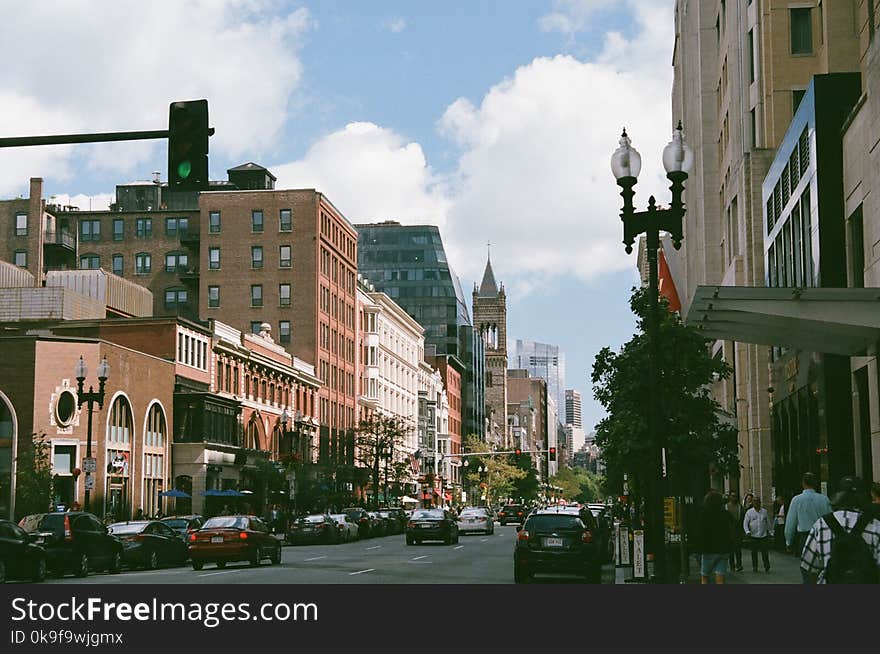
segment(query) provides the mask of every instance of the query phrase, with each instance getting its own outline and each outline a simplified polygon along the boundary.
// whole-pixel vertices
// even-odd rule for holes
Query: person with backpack
[[[880,584],[880,520],[874,518],[868,507],[866,487],[862,479],[852,476],[845,476],[840,482],[833,504],[835,510],[819,518],[808,533],[801,559],[801,571],[809,577],[811,583],[826,584]]]
[[[734,542],[740,528],[735,524],[734,519],[726,508],[724,498],[720,493],[711,489],[706,495],[703,502],[703,507],[697,523],[696,546],[701,555],[701,584],[709,584],[710,579],[713,575],[716,584],[724,584],[728,569],[728,561],[734,546]]]
[[[802,477],[803,492],[792,498],[786,517],[784,532],[787,547],[792,548],[795,555],[801,557],[806,539],[808,534],[818,518],[831,512],[832,508],[830,501],[826,495],[816,492],[816,475],[811,472],[805,472]],[[802,580],[804,584],[812,583],[802,569]]]

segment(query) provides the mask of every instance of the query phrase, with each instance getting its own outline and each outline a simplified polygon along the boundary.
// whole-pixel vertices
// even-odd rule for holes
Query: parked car
[[[171,516],[160,519],[162,523],[167,525],[179,535],[185,543],[189,532],[199,529],[202,525],[205,519],[200,515],[183,515],[179,516]]]
[[[377,513],[379,512],[368,512],[371,526],[371,535],[377,537],[385,536],[388,532],[388,526],[385,520]]]
[[[348,517],[349,521],[353,522],[358,525],[358,533],[360,539],[368,538],[372,535],[371,530],[371,522],[366,510],[360,507],[351,507],[343,509],[342,512]]]
[[[509,522],[515,522],[521,524],[524,522],[526,515],[526,506],[515,504],[510,504],[501,508],[498,513],[498,518],[502,526],[504,526]]]
[[[336,521],[342,542],[348,542],[358,539],[358,524],[351,522],[345,514],[333,514],[329,517]]]
[[[70,574],[83,578],[92,570],[106,570],[111,573],[118,573],[122,568],[123,548],[121,541],[110,533],[107,527],[93,514],[86,512],[42,513],[25,516],[18,525],[27,532],[37,534],[35,543],[42,545],[46,551],[49,574],[59,575]]]
[[[13,522],[8,520],[0,520],[0,584],[5,583],[7,579],[29,580],[35,582],[40,582],[45,579],[47,571],[47,558],[45,549],[35,542],[39,537],[35,534],[29,534]]]
[[[337,524],[331,516],[322,514],[313,514],[295,520],[289,526],[286,537],[287,542],[291,544],[307,544],[311,543],[334,544],[340,541],[340,531]]]
[[[455,519],[447,509],[421,509],[415,511],[407,524],[406,533],[406,545],[419,544],[427,540],[441,540],[447,544],[458,543],[459,537],[459,530]]]
[[[152,570],[163,564],[181,565],[188,559],[188,550],[186,542],[168,525],[159,521],[132,521],[111,524],[109,528],[111,533],[121,539],[123,546],[123,563],[133,567],[142,567],[146,570]]]
[[[601,582],[601,560],[599,546],[594,536],[595,520],[589,510],[571,509],[559,507],[540,510],[529,516],[524,525],[517,527],[517,539],[514,552],[514,579],[516,583],[526,583],[537,573],[567,573],[585,576],[588,582],[597,583]]]
[[[262,559],[268,558],[272,564],[281,564],[282,544],[270,534],[267,525],[256,516],[238,515],[235,516],[219,516],[208,519],[199,530],[192,532],[189,536],[188,547],[193,569],[201,570],[205,563],[214,562],[220,568],[224,568],[228,562],[247,561],[253,566],[259,566]]]
[[[387,533],[392,534],[399,534],[404,532],[408,518],[403,509],[397,508],[391,508],[389,509],[383,509],[379,511],[379,514],[388,521],[390,527]]]
[[[494,534],[494,520],[485,507],[465,507],[457,518],[458,529],[461,534],[472,532],[479,532],[487,535]]]

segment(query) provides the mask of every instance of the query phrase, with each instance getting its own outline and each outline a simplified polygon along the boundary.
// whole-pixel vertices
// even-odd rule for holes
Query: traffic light
[[[514,452],[516,457],[517,457],[521,456],[522,452],[520,448],[516,448]]]
[[[549,450],[549,461],[556,461],[556,448],[554,447],[550,447]]]
[[[169,110],[168,149],[168,171],[169,189],[174,190],[202,190],[208,188],[208,101],[202,100],[183,101],[171,103]]]

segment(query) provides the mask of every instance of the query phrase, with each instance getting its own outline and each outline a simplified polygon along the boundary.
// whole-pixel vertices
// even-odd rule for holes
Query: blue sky
[[[332,0],[290,3],[249,0],[137,3],[81,0],[44,8],[18,4],[0,27],[0,52],[17,64],[0,72],[0,122],[6,135],[164,128],[170,101],[206,96],[217,133],[211,140],[211,177],[224,179],[226,168],[251,160],[267,166],[279,177],[279,187],[318,187],[354,222],[390,219],[438,224],[465,290],[481,276],[489,239],[496,276],[507,284],[510,347],[518,337],[559,344],[567,356],[567,386],[583,391],[585,428],[602,417],[587,382],[594,355],[604,345],[618,346],[630,337],[635,324],[628,310],[629,289],[637,283],[634,255],[626,256],[620,243],[619,196],[607,163],[625,123],[645,161],[637,202],[666,191],[659,158],[671,132],[670,108],[673,0],[519,0],[427,2]],[[0,150],[0,198],[26,193],[28,177],[43,176],[45,194],[96,208],[107,204],[117,183],[150,177],[152,170],[166,171],[164,142]],[[32,48],[32,33],[53,33],[53,48]]]

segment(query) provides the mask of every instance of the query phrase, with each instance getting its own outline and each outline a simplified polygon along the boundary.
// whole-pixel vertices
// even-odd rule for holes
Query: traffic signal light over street
[[[174,190],[203,190],[208,188],[208,101],[203,99],[199,100],[175,102],[170,105],[169,112],[168,147],[168,171],[169,189]]]
[[[549,461],[556,461],[556,448],[554,447],[550,447],[549,450]]]

